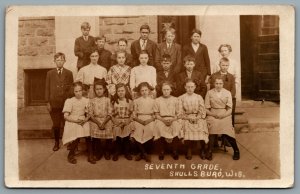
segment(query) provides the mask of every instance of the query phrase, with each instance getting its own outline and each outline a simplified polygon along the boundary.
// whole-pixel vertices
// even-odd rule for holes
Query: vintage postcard
[[[294,7],[286,5],[251,6],[225,5],[172,5],[96,6],[9,6],[6,11],[5,74],[5,183],[7,187],[59,188],[288,188],[294,185],[294,94],[295,14]]]

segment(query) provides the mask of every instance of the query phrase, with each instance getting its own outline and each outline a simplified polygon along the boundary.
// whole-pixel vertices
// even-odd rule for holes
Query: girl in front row
[[[72,142],[69,147],[70,149],[68,156],[68,160],[71,164],[75,164],[78,162],[75,158],[75,150],[77,147],[79,142],[79,138],[86,137],[87,146],[89,152],[91,151],[90,132],[89,124],[87,122],[90,118],[86,116],[87,108],[89,100],[82,95],[83,86],[81,82],[76,82],[73,84],[74,92],[75,96],[66,100],[64,106],[63,110],[65,122],[64,131],[62,141],[64,145],[70,142]]]
[[[155,140],[158,139],[159,149],[159,161],[164,159],[165,148],[167,143],[172,145],[172,156],[176,161],[179,158],[178,153],[179,138],[181,137],[182,133],[182,126],[181,119],[179,119],[180,113],[179,100],[175,97],[170,95],[172,90],[172,84],[168,82],[164,82],[162,85],[162,91],[163,95],[155,100],[155,105],[154,110],[156,115]]]
[[[140,93],[140,97],[134,100],[134,110],[133,114],[134,128],[135,129],[131,137],[136,141],[139,153],[135,159],[137,161],[144,159],[148,162],[151,162],[150,156],[147,153],[145,147],[145,143],[152,139],[153,138],[154,128],[155,115],[154,114],[154,106],[155,100],[149,96],[150,91],[154,89],[146,82],[143,82],[138,85],[137,90]]]
[[[110,160],[110,156],[112,149],[112,143],[113,137],[111,117],[112,115],[112,108],[110,99],[107,96],[106,82],[102,79],[95,81],[94,86],[94,90],[96,97],[90,100],[89,107],[89,113],[91,121],[90,120],[91,136],[93,138],[93,142],[95,151],[94,156],[95,154],[94,160],[92,160],[92,163],[95,163],[95,161],[100,160],[102,156],[104,150],[104,156],[106,160]]]
[[[116,93],[113,98],[112,100],[113,110],[113,119],[112,117],[113,125],[113,132],[116,139],[115,144],[116,144],[113,157],[113,161],[117,161],[119,155],[122,151],[122,147],[123,149],[124,147],[123,152],[127,160],[132,160],[132,156],[130,154],[130,150],[131,144],[130,139],[130,135],[134,128],[133,129],[132,118],[133,106],[133,102],[125,84],[121,83],[120,83],[116,85]]]
[[[199,95],[194,93],[196,86],[195,82],[191,79],[187,79],[185,85],[186,93],[180,96],[179,99],[181,103],[183,113],[182,114],[183,123],[184,137],[184,141],[187,148],[186,159],[191,160],[192,158],[192,148],[194,147],[196,142],[200,142],[200,155],[201,159],[205,159],[205,154],[208,147],[208,135],[209,137],[208,130],[206,120],[205,121],[206,113],[203,98]]]

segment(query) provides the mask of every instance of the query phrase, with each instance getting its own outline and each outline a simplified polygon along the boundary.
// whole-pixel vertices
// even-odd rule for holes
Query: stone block
[[[105,26],[101,26],[99,29],[99,34],[100,36],[105,35],[106,37],[106,34],[111,34],[112,32],[112,31],[111,27]]]
[[[51,37],[48,39],[49,45],[54,46],[55,46],[56,42],[55,41],[55,37]]]
[[[20,28],[19,31],[19,36],[23,37],[26,36],[34,36],[35,30],[35,28]]]
[[[54,19],[52,20],[46,20],[44,21],[48,23],[47,24],[48,28],[52,28],[55,29],[55,20]]]
[[[27,42],[27,38],[19,38],[18,41],[18,46],[26,46]]]
[[[136,32],[139,32],[139,28],[137,28],[137,26],[133,24],[127,24],[129,25],[125,25],[123,28],[123,34],[132,34]]]
[[[55,53],[55,47],[53,46],[45,46],[40,48],[39,49],[39,55],[51,55]]]
[[[148,16],[148,18],[149,24],[153,24],[157,25],[157,16]]]
[[[116,34],[123,34],[123,29],[124,31],[123,27],[117,27],[113,29],[113,33]]]
[[[42,29],[38,29],[36,33],[37,36],[54,36],[54,29],[52,28],[44,28]]]
[[[139,18],[135,17],[131,17],[133,18],[127,18],[127,24],[136,24],[139,20]]]
[[[39,28],[43,28],[47,27],[47,22],[43,20],[29,20],[25,21],[25,27]]]
[[[103,17],[99,17],[99,26],[101,26],[105,25],[104,18]]]
[[[43,46],[48,44],[48,38],[46,37],[33,37],[35,38],[30,38],[28,41],[29,45],[32,46]]]
[[[124,18],[105,18],[104,21],[105,25],[124,25],[126,23],[126,19]]]
[[[26,46],[22,47],[19,47],[18,50],[18,55],[21,56],[37,56],[38,54],[38,48],[34,48],[30,46]]]
[[[24,21],[19,21],[18,26],[20,28],[24,27]]]

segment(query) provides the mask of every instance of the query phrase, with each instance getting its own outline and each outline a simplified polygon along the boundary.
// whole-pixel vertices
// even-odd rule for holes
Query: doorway
[[[177,43],[183,46],[189,42],[190,42],[190,33],[195,27],[195,16],[158,16],[158,43],[160,43],[164,41],[164,30],[169,27],[173,27],[176,31],[176,43]]]
[[[241,47],[241,69],[242,99],[245,100],[249,99],[254,100],[260,100],[279,101],[280,94],[279,81],[279,61],[280,63],[279,54],[279,17],[275,15],[269,15],[251,16],[245,15],[240,17],[240,25]]]

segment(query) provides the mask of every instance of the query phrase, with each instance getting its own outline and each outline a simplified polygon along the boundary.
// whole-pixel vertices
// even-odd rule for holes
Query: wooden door
[[[164,41],[164,32],[166,28],[171,27],[175,29],[176,31],[176,42],[181,45],[187,44],[190,40],[190,33],[195,27],[195,16],[158,16],[158,42],[160,43]]]
[[[242,88],[242,98],[247,99],[262,100],[279,101],[279,62],[279,16],[268,16],[241,16],[240,18],[241,26],[240,24],[241,32],[241,66]]]

